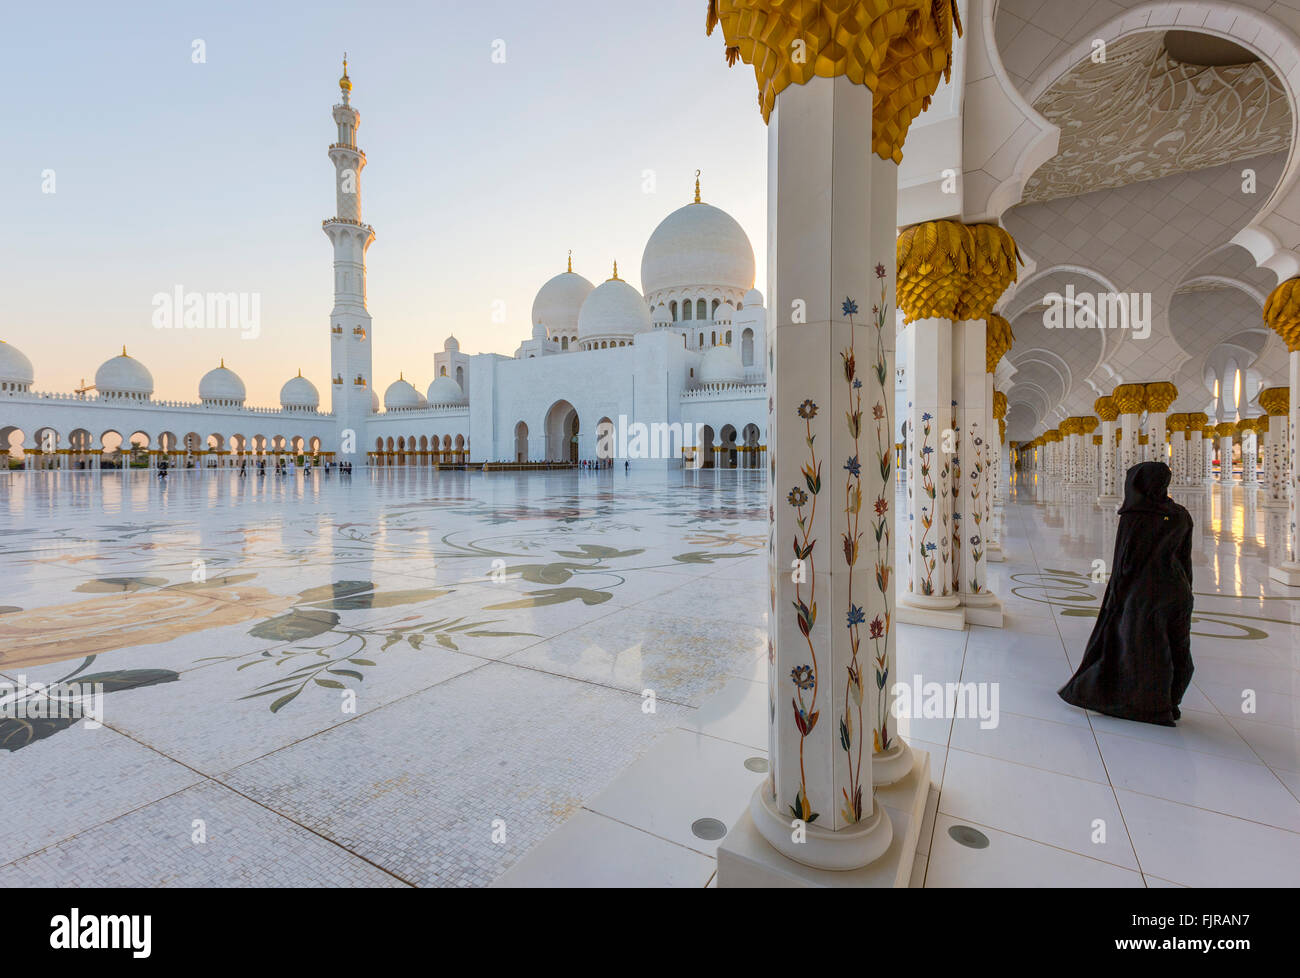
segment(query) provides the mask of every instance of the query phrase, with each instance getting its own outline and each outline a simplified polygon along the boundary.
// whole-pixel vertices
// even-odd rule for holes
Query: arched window
[[[458,384],[463,390],[464,382],[464,374],[463,367],[458,366],[456,369],[456,380]]]
[[[712,301],[711,310],[712,317],[716,319],[716,314],[719,307],[721,303],[721,300],[716,298]]]
[[[702,297],[696,301],[696,312],[697,318],[702,320],[707,318],[707,309],[706,302]]]
[[[443,366],[440,370],[440,375],[443,376],[447,376],[447,370],[445,366]]]
[[[569,338],[566,336],[561,338],[561,349],[567,351],[569,348]]]
[[[692,319],[692,305],[690,300],[685,300],[682,305],[682,317],[684,321],[688,321]]]
[[[725,341],[726,345],[731,345],[732,341],[732,330],[727,330],[725,336]]]
[[[704,343],[704,335],[702,332],[698,334],[698,341],[697,345],[699,349],[703,349],[705,344]]]
[[[717,334],[716,330],[711,333],[711,345],[717,346]]]
[[[754,336],[752,328],[746,328],[742,334],[741,345],[741,354],[742,364],[747,367],[754,365]]]
[[[675,299],[669,303],[669,305],[672,321],[676,322],[678,319],[678,305]]]

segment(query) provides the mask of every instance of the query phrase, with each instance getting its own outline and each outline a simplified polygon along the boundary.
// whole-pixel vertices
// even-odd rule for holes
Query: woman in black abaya
[[[1111,572],[1098,617],[1078,671],[1058,694],[1071,705],[1122,718],[1170,726],[1180,717],[1179,704],[1194,672],[1190,652],[1190,623],[1193,603],[1191,557],[1192,520],[1186,509],[1171,500],[1166,492],[1172,473],[1162,462],[1143,462],[1128,470]]]

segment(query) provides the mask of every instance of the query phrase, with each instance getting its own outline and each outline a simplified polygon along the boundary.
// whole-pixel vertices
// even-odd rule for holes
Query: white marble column
[[[1170,453],[1169,464],[1172,472],[1171,485],[1180,488],[1188,486],[1188,456],[1186,432],[1187,424],[1186,416],[1182,414],[1167,415],[1166,423],[1170,441]]]
[[[1300,396],[1294,396],[1300,389],[1300,347],[1295,343],[1290,343],[1293,348],[1289,354],[1289,387],[1292,395],[1289,399],[1287,434],[1287,478],[1289,493],[1288,510],[1287,559],[1269,570],[1270,579],[1292,586],[1300,586],[1300,515],[1297,510],[1300,499],[1300,470],[1297,466],[1297,440],[1300,433]]]
[[[1219,485],[1233,485],[1238,483],[1233,470],[1233,448],[1235,425],[1230,422],[1222,422],[1215,426],[1218,439],[1219,467]]]
[[[1254,425],[1254,419],[1244,419],[1238,425],[1240,437],[1242,465],[1242,474],[1240,480],[1243,486],[1258,487],[1258,450],[1257,437]]]
[[[1287,509],[1289,494],[1287,471],[1289,441],[1289,390],[1285,388],[1270,388],[1260,393],[1259,402],[1268,413],[1268,429],[1265,442],[1264,461],[1268,491],[1263,500],[1263,506],[1272,509]]]
[[[1100,426],[1102,441],[1098,458],[1100,488],[1098,502],[1104,504],[1118,501],[1116,482],[1115,447],[1115,422],[1118,415],[1118,410],[1111,396],[1104,396],[1096,399],[1094,403],[1094,409],[1100,419]]]
[[[986,370],[986,322],[980,320],[956,322],[953,327],[953,352],[954,388],[958,393],[957,418],[959,474],[954,523],[954,589],[960,596],[967,622],[999,627],[1002,623],[1001,603],[988,588],[987,563],[987,539],[992,520],[991,489],[989,445],[997,433],[989,424],[992,418],[991,377]]]
[[[1202,441],[1203,485],[1208,486],[1213,483],[1213,468],[1217,445],[1217,433],[1214,426],[1208,425],[1202,429],[1203,437]]]
[[[884,655],[894,617],[888,585],[893,573],[893,483],[889,465],[893,449],[894,324],[890,283],[873,275],[872,234],[872,92],[845,77],[817,78],[783,91],[769,119],[769,292],[771,299],[772,406],[768,426],[771,449],[772,589],[769,648],[769,777],[754,795],[750,810],[757,830],[780,854],[822,870],[861,867],[884,853],[892,834],[890,819],[874,801],[872,762],[873,713],[877,704],[875,660]],[[871,310],[884,302],[883,323]]]
[[[905,328],[911,392],[907,467],[908,493],[908,579],[905,592],[899,595],[899,620],[961,630],[966,625],[959,594],[953,587],[953,544],[954,453],[957,447],[952,390],[952,334],[954,326],[950,320],[933,318],[915,321]]]

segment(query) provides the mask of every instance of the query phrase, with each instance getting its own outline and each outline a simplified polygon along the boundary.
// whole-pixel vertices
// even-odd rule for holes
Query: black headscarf
[[[1172,474],[1170,468],[1163,462],[1147,461],[1131,467],[1126,475],[1124,500],[1117,513],[1122,514],[1144,512],[1167,516],[1173,513],[1176,505],[1167,494]]]

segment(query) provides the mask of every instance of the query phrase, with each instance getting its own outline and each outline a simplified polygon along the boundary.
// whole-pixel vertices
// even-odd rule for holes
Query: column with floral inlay
[[[909,123],[924,108],[950,61],[953,20],[949,5],[907,0],[885,0],[869,5],[832,0],[710,0],[708,28],[722,27],[728,62],[752,64],[758,84],[760,111],[768,124],[769,406],[769,776],[755,792],[749,810],[758,833],[781,855],[819,869],[858,869],[885,853],[893,834],[890,819],[875,799],[873,750],[878,727],[894,625],[894,283],[893,268],[898,164]],[[899,739],[893,754],[910,771],[907,749]],[[719,885],[730,885],[720,858]]]
[[[1300,436],[1300,397],[1290,397],[1289,402],[1286,456],[1286,481],[1288,485],[1287,554],[1285,561],[1270,567],[1270,579],[1292,586],[1300,586],[1300,469],[1297,465],[1297,441]],[[1289,353],[1289,390],[1294,391],[1300,390],[1300,279],[1292,279],[1282,283],[1270,294],[1263,313],[1264,321],[1286,342]]]
[[[1276,387],[1263,390],[1258,397],[1259,404],[1267,413],[1267,430],[1264,453],[1265,477],[1268,491],[1263,500],[1263,506],[1272,509],[1286,509],[1288,501],[1287,460],[1289,415],[1289,388]]]
[[[1139,438],[1141,430],[1140,417],[1146,406],[1146,390],[1143,384],[1125,384],[1115,387],[1111,397],[1119,411],[1119,467],[1117,473],[1117,491],[1122,495],[1126,477],[1130,468],[1142,461]]]

